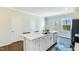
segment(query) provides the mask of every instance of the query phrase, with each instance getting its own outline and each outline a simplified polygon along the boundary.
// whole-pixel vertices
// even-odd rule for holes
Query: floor
[[[68,48],[62,45],[56,44],[52,46],[46,51],[72,51],[72,48]]]
[[[23,51],[23,41],[18,41],[16,42],[12,42],[14,43],[1,47],[0,46],[0,51]],[[63,44],[61,44],[58,42],[56,43],[50,47],[47,51],[72,51],[72,49],[67,46]]]
[[[71,44],[71,39],[66,38],[61,36],[58,36],[57,39],[57,44],[52,47],[51,50],[52,51],[72,51],[72,48],[70,48]]]
[[[0,47],[0,51],[23,51],[23,41],[16,41],[18,42],[14,42],[8,45]]]

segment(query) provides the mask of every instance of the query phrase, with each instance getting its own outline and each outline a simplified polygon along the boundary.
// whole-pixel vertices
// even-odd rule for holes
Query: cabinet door
[[[41,51],[45,51],[47,49],[46,45],[47,45],[46,37],[41,37],[40,40],[40,49]]]
[[[57,39],[57,43],[62,45],[68,48],[70,48],[71,44],[71,39],[70,38],[66,38],[61,36],[58,36]]]
[[[24,49],[25,51],[29,51],[30,49],[31,43],[27,38],[23,38],[25,39],[24,42]]]
[[[39,38],[34,40],[33,41],[33,49],[32,47],[33,51],[39,51],[40,49],[40,42]]]
[[[26,38],[25,39],[24,46],[24,50],[27,51],[32,51],[33,49],[33,41]]]
[[[27,39],[25,43],[25,50],[28,51],[39,51],[40,49],[39,43],[39,39],[29,40]]]
[[[54,45],[57,41],[57,33],[54,33],[53,36],[53,43]]]
[[[51,47],[51,39],[52,41],[50,34],[46,36],[47,44],[46,43],[47,49]]]
[[[50,44],[51,46],[55,43],[54,42],[55,38],[54,40],[54,35],[52,34],[50,34]]]

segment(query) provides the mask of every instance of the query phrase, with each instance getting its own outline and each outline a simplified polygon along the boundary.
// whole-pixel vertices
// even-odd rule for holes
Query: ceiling
[[[33,15],[42,16],[42,17],[55,15],[64,14],[75,12],[74,11],[75,8],[69,7],[13,7],[10,9],[13,9],[21,12],[28,13]]]

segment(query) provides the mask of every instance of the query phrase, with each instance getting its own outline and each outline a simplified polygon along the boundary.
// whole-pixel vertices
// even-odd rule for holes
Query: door
[[[20,37],[22,32],[22,21],[21,17],[17,15],[13,15],[11,18],[11,41],[13,42],[18,41],[20,41],[18,40],[22,38]]]

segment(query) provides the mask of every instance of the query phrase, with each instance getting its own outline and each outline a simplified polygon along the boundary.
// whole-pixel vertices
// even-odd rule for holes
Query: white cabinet
[[[24,42],[25,46],[24,44],[25,48],[24,50],[27,51],[39,51],[40,50],[39,43],[40,45],[39,39],[33,40],[34,41],[26,39],[25,44]]]
[[[57,43],[57,33],[53,33],[53,37],[52,35],[53,39],[52,37],[53,43],[53,44]]]
[[[48,34],[47,34],[38,38],[31,40],[30,40],[26,38],[24,39],[25,41],[24,45],[25,43],[24,47],[25,45],[25,50],[28,51],[44,51],[51,47],[52,45],[56,43],[56,39],[54,34],[52,33]]]
[[[38,40],[40,40],[40,44],[39,48],[40,46],[40,51],[42,51],[46,50],[47,46],[46,48],[47,44],[46,46],[47,42],[46,38],[47,40],[46,36],[44,37],[42,37]]]
[[[52,41],[51,34],[48,34],[46,37],[46,41],[47,41],[46,45],[47,49],[52,46],[51,43],[52,42],[51,39]]]
[[[33,48],[32,47],[33,51],[39,51],[40,49],[40,42],[39,41],[41,40],[37,39],[35,40],[33,40],[33,46],[32,44]]]
[[[71,38],[64,37],[59,35],[57,35],[57,43],[63,45],[68,48],[70,48],[71,44]]]
[[[51,46],[56,43],[57,43],[57,31],[56,33],[50,34],[50,40],[49,38],[50,42],[50,46]]]
[[[75,51],[79,51],[79,43],[75,43]]]
[[[54,44],[54,40],[57,40],[55,39],[54,38],[54,34],[51,34],[50,37],[50,45],[52,46]],[[55,41],[55,43],[56,43],[56,42]]]

